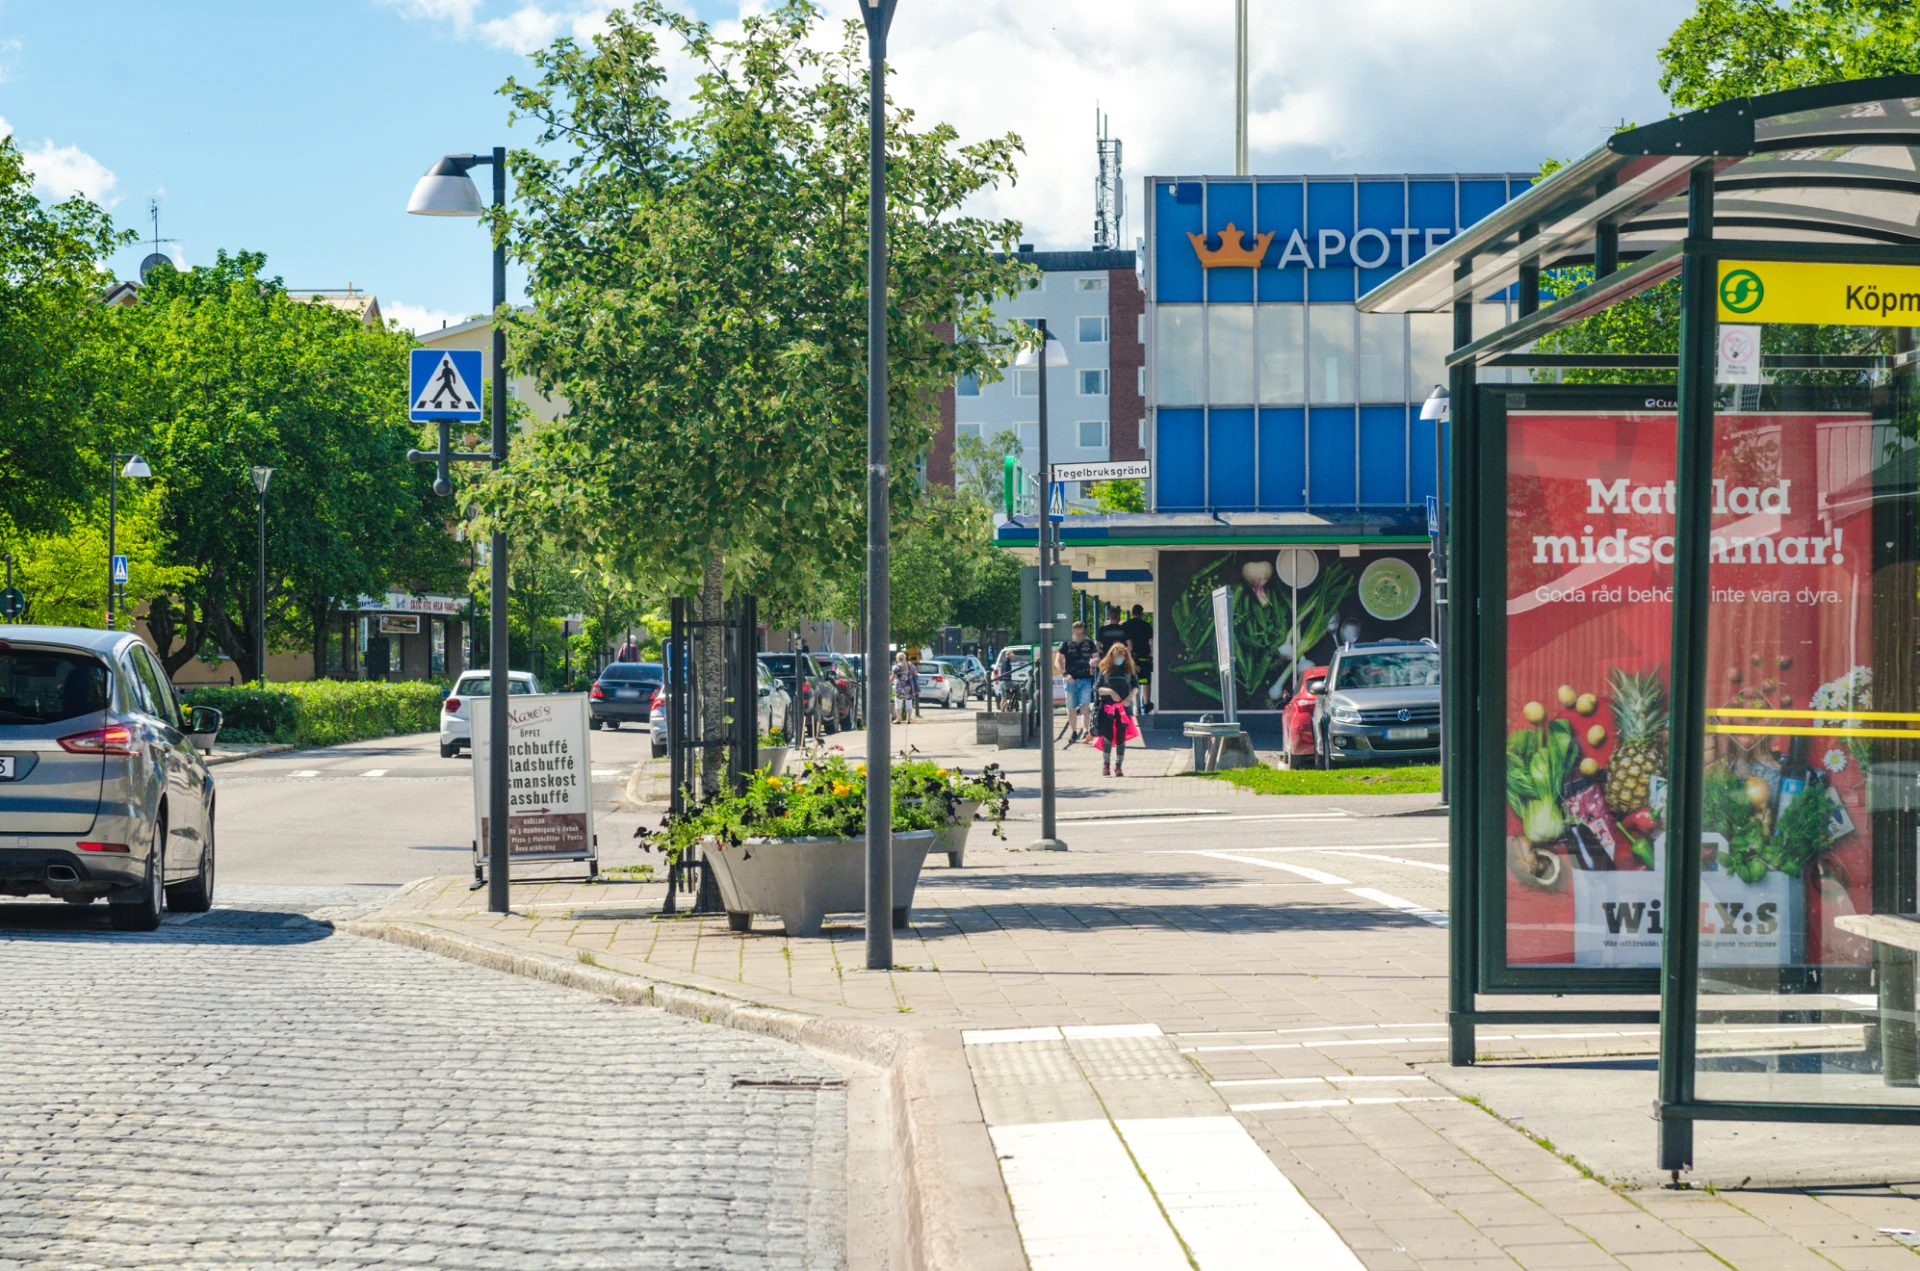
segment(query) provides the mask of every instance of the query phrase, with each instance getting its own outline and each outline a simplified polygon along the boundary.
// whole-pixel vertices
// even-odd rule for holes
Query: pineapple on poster
[[[1671,411],[1513,411],[1507,418],[1507,964],[1658,967],[1660,959],[1659,871],[1665,865],[1675,424]],[[1865,815],[1867,747],[1840,721],[1781,717],[1771,711],[1858,711],[1871,708],[1871,498],[1846,496],[1872,484],[1871,420],[1867,415],[1769,412],[1718,416],[1708,624],[1707,750],[1702,812],[1702,958],[1709,966],[1861,963],[1867,947],[1833,927],[1834,917],[1871,908],[1870,819]]]

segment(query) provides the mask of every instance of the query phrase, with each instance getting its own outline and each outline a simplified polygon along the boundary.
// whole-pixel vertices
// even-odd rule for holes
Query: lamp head
[[[275,468],[255,465],[251,469],[252,480],[259,494],[265,495]]]
[[[1422,405],[1420,417],[1423,421],[1446,421],[1450,414],[1450,394],[1444,385],[1436,385],[1432,392]]]
[[[446,156],[439,160],[416,183],[407,208],[409,214],[437,216],[478,216],[484,213],[485,207],[478,190],[467,171],[478,162],[476,156]]]
[[[128,459],[121,471],[121,476],[129,478],[138,478],[142,479],[151,478],[152,474],[150,467],[141,455],[135,454]]]
[[[1063,344],[1048,330],[1045,334],[1045,365],[1049,368],[1061,368],[1070,365]],[[1014,366],[1021,368],[1033,368],[1039,365],[1039,351],[1031,347],[1022,347],[1015,358]]]

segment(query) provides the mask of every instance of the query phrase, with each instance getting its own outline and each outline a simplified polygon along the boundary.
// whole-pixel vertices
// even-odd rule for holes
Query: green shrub
[[[181,696],[188,704],[209,706],[223,711],[222,738],[231,741],[256,741],[309,746],[327,746],[358,740],[436,730],[445,688],[433,682],[323,681],[184,689]]]

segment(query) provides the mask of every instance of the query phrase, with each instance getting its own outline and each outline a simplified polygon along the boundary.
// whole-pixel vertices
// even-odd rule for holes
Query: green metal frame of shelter
[[[1518,970],[1506,966],[1502,858],[1506,811],[1500,743],[1505,687],[1501,623],[1479,621],[1481,606],[1505,606],[1505,415],[1511,397],[1573,409],[1668,393],[1677,418],[1667,831],[1669,843],[1699,842],[1706,721],[1708,574],[1716,386],[1719,260],[1920,265],[1920,76],[1892,76],[1743,98],[1617,134],[1361,298],[1361,311],[1454,313],[1447,504],[1468,514],[1446,519],[1444,665],[1451,710],[1443,739],[1453,780],[1450,838],[1450,1059],[1455,1066],[1473,1063],[1477,1024],[1659,1023],[1659,1157],[1662,1170],[1691,1167],[1693,1120],[1920,1124],[1920,1104],[1728,1101],[1696,1098],[1694,1080],[1699,1009],[1700,936],[1695,922],[1670,923],[1659,970],[1565,967]],[[1682,292],[1678,356],[1517,353],[1541,337],[1678,275]],[[1647,387],[1478,385],[1477,367],[1670,369]],[[1660,1010],[1490,1010],[1478,1008],[1478,994],[1656,993]],[[1911,369],[1913,356],[1769,358],[1768,368]],[[1517,320],[1475,339],[1473,303],[1518,288]],[[1591,265],[1593,282],[1545,308],[1539,304],[1541,271]],[[1665,870],[1666,913],[1689,914],[1700,904],[1700,870]],[[1916,907],[1910,860],[1884,883],[1875,875],[1875,910]]]

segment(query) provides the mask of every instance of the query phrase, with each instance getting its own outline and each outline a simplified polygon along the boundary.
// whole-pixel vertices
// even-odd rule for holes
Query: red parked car
[[[1312,684],[1325,679],[1329,668],[1317,667],[1304,672],[1298,691],[1283,709],[1284,754],[1287,767],[1303,766],[1310,767],[1315,764],[1316,744],[1313,725],[1316,699],[1309,689]]]

